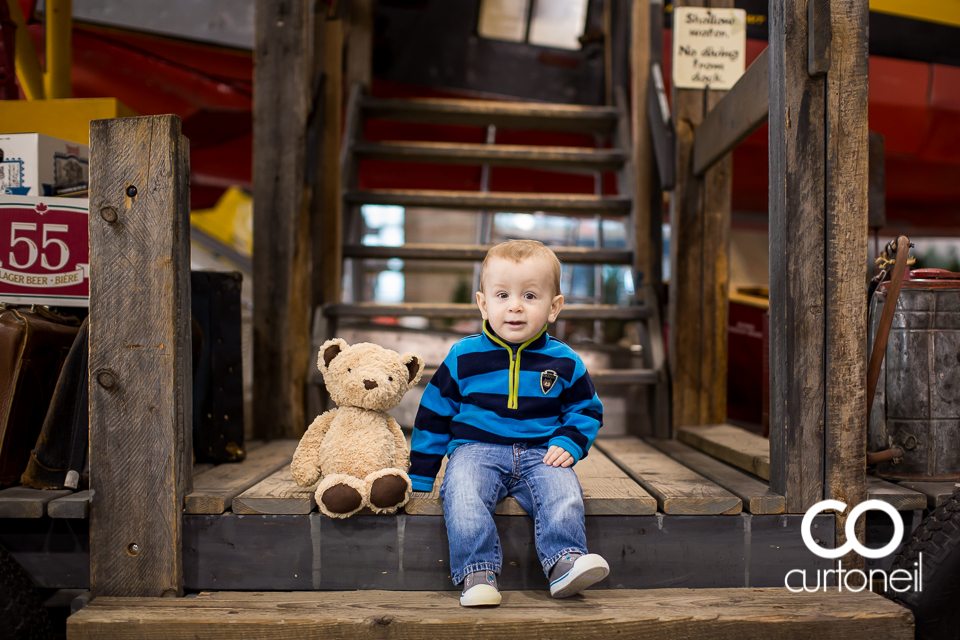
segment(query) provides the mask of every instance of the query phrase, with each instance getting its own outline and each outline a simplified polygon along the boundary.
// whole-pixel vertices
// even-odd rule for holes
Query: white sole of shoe
[[[602,557],[596,554],[588,554],[578,558],[571,569],[565,575],[550,584],[550,594],[557,599],[571,596],[605,578],[609,573],[609,565]]]
[[[460,602],[461,606],[495,606],[501,604],[501,595],[499,591],[491,585],[481,584],[472,587],[460,596]]]

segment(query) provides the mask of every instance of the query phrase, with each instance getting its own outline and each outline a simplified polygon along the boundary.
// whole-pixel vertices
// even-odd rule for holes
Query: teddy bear
[[[292,475],[299,486],[310,486],[320,480],[315,495],[319,510],[330,517],[347,518],[366,506],[376,513],[394,513],[410,499],[411,482],[407,474],[410,452],[405,438],[397,422],[387,411],[397,406],[405,393],[419,382],[423,371],[423,358],[412,353],[402,354],[368,342],[351,345],[341,338],[327,340],[321,347],[318,356],[318,368],[322,373],[328,393],[337,406],[317,417],[302,437],[291,462]]]

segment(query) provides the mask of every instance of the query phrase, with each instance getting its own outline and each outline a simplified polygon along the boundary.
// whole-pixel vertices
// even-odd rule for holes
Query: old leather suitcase
[[[192,283],[192,315],[200,327],[203,337],[199,360],[194,362],[195,370],[193,392],[193,428],[194,452],[197,461],[220,462],[239,461],[245,459],[241,334],[241,293],[242,273],[236,272],[193,271],[191,275]]]
[[[0,485],[16,484],[27,464],[32,449],[40,432],[62,365],[79,330],[77,319],[58,315],[42,307],[27,308],[2,306],[0,310]]]
[[[86,489],[88,485],[87,457],[89,424],[88,397],[88,322],[84,321],[67,356],[57,383],[39,436],[33,449],[27,467],[20,479],[21,485],[41,489]]]

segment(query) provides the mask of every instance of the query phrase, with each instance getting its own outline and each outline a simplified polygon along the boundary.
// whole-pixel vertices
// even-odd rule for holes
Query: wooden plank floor
[[[785,509],[785,498],[769,489],[769,485],[756,477],[745,473],[723,462],[698,451],[677,440],[651,439],[647,442],[680,463],[686,466],[737,496],[743,501],[744,509],[753,514],[782,514]]]
[[[760,477],[769,482],[770,472],[769,440],[761,436],[741,428],[725,424],[702,426],[685,426],[677,429],[677,439],[701,451]]]
[[[831,638],[854,640],[913,639],[914,633],[913,615],[907,609],[871,592],[790,593],[783,588],[744,588],[736,589],[666,589],[587,591],[570,599],[554,600],[544,591],[505,591],[500,607],[468,610],[460,607],[457,592],[391,592],[383,591],[263,593],[227,592],[203,593],[194,598],[97,598],[67,620],[68,640],[108,640],[116,638],[186,639],[203,638],[313,639],[380,638],[460,638],[464,639],[545,638],[605,639],[614,637],[659,639],[748,640]]]
[[[656,497],[659,508],[663,513],[677,515],[739,514],[742,510],[741,499],[635,437],[624,437],[598,440],[597,445],[645,489]]]
[[[235,498],[252,486],[260,482],[289,463],[299,441],[291,439],[274,441],[250,450],[245,460],[237,463],[222,464],[196,476],[194,480],[194,490],[186,497],[185,512],[192,514],[218,514],[230,509]]]
[[[743,510],[755,515],[784,513],[784,498],[769,489],[769,441],[754,433],[728,424],[679,428],[677,440],[640,440],[634,437],[600,438],[588,456],[574,467],[583,488],[586,515],[644,516],[659,512],[674,515],[734,515]],[[185,514],[214,515],[232,511],[244,515],[308,514],[316,511],[313,487],[301,488],[293,481],[288,465],[299,440],[290,439],[268,443],[250,442],[244,462],[195,466],[194,491],[185,498]],[[0,491],[0,518],[51,518],[85,519],[89,516],[90,491],[71,492],[67,490],[42,491],[23,487],[13,487]],[[956,486],[951,482],[904,481],[896,484],[868,475],[868,497],[885,501],[902,511],[932,509],[946,501]],[[431,493],[415,493],[403,511],[412,515],[443,515],[439,491],[445,467],[445,461]],[[497,515],[525,515],[517,501],[509,496],[496,507]]]
[[[656,500],[610,460],[598,447],[594,447],[587,456],[574,466],[584,494],[584,506],[586,515],[649,515],[656,512],[657,505]],[[415,493],[404,509],[407,514],[430,515],[443,515],[443,509],[439,491],[446,465],[445,458],[431,493]],[[514,498],[509,496],[498,504],[495,513],[499,515],[525,515],[524,511]]]
[[[935,482],[913,481],[900,481],[900,486],[922,493],[927,497],[928,501],[927,508],[934,509],[949,500],[953,493],[957,488],[957,483],[953,482]]]

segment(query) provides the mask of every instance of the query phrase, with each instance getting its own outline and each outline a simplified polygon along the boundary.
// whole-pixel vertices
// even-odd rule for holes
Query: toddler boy
[[[572,349],[547,334],[547,324],[557,319],[564,302],[559,290],[560,264],[555,254],[540,242],[517,240],[496,245],[487,253],[481,272],[481,290],[475,294],[484,322],[482,334],[466,337],[455,344],[425,390],[415,422],[409,474],[415,491],[431,491],[445,454],[449,457],[441,489],[450,550],[450,569],[454,584],[464,583],[460,601],[462,606],[497,605],[502,601],[496,584],[502,561],[500,544],[492,515],[498,501],[511,494],[534,520],[536,549],[554,597],[568,597],[606,577],[610,570],[604,558],[586,551],[582,490],[572,466],[586,455],[602,423],[602,407],[584,364]]]

